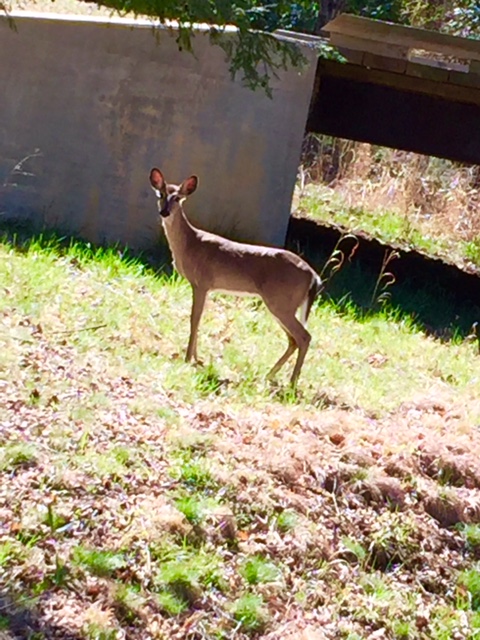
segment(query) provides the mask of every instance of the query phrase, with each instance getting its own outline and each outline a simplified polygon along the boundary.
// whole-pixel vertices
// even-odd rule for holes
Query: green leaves
[[[212,44],[218,46],[225,52],[232,77],[240,76],[244,85],[254,90],[261,87],[271,97],[271,81],[280,71],[289,67],[301,67],[305,62],[305,58],[296,43],[272,37],[271,32],[281,28],[298,28],[307,23],[312,24],[319,4],[302,1],[294,4],[285,2],[272,2],[268,3],[248,0],[229,2],[225,0],[197,0],[187,3],[176,0],[106,0],[103,4],[121,13],[132,12],[137,15],[145,14],[159,19],[162,24],[172,20],[178,23],[177,43],[180,49],[194,53],[194,25],[202,24],[213,25],[208,35]],[[237,34],[226,30],[226,26],[235,26],[238,30]]]

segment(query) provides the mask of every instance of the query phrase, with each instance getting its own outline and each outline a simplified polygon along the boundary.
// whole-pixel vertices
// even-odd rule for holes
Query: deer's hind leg
[[[287,331],[288,344],[287,348],[284,353],[274,365],[267,375],[267,378],[273,378],[276,374],[287,361],[295,351],[297,349],[297,345],[295,341],[291,335]]]
[[[298,348],[298,353],[297,358],[291,378],[291,386],[295,386],[301,371],[306,354],[311,340],[311,336],[300,321],[296,318],[295,309],[283,310],[276,308],[265,301],[269,309],[287,334],[289,343],[285,352],[269,372],[268,377],[274,376]]]

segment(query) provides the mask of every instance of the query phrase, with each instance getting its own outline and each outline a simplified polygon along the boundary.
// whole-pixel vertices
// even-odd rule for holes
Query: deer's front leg
[[[186,357],[186,361],[189,362],[192,358],[198,363],[197,350],[197,340],[198,328],[205,304],[207,292],[206,291],[197,287],[192,287],[193,295],[191,317],[191,326],[190,335]]]

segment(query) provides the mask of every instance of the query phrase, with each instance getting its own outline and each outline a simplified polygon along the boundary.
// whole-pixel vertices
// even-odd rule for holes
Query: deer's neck
[[[182,206],[175,210],[167,217],[162,219],[164,229],[173,257],[175,267],[179,273],[188,279],[187,269],[185,264],[188,260],[188,256],[192,255],[193,245],[197,238],[195,229],[188,220],[184,212]]]

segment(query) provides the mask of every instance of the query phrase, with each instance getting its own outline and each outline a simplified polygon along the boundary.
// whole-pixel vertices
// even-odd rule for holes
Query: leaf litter
[[[475,612],[457,604],[469,594],[458,582],[458,573],[473,568],[478,548],[468,544],[461,527],[480,524],[480,429],[470,424],[466,408],[439,394],[422,396],[383,418],[374,418],[358,409],[329,408],[318,411],[275,405],[240,410],[205,400],[189,406],[148,376],[132,379],[110,367],[108,360],[81,354],[63,335],[47,336],[27,318],[4,311],[2,337],[9,354],[9,374],[0,382],[0,618],[5,638],[27,637],[62,638],[304,638],[434,638],[441,624],[449,625],[455,638],[475,638]],[[258,579],[248,581],[244,562],[258,563]],[[235,602],[249,594],[256,597],[240,601],[254,608],[240,617]],[[400,636],[394,618],[406,620],[407,635]],[[451,620],[440,622],[448,609]]]

